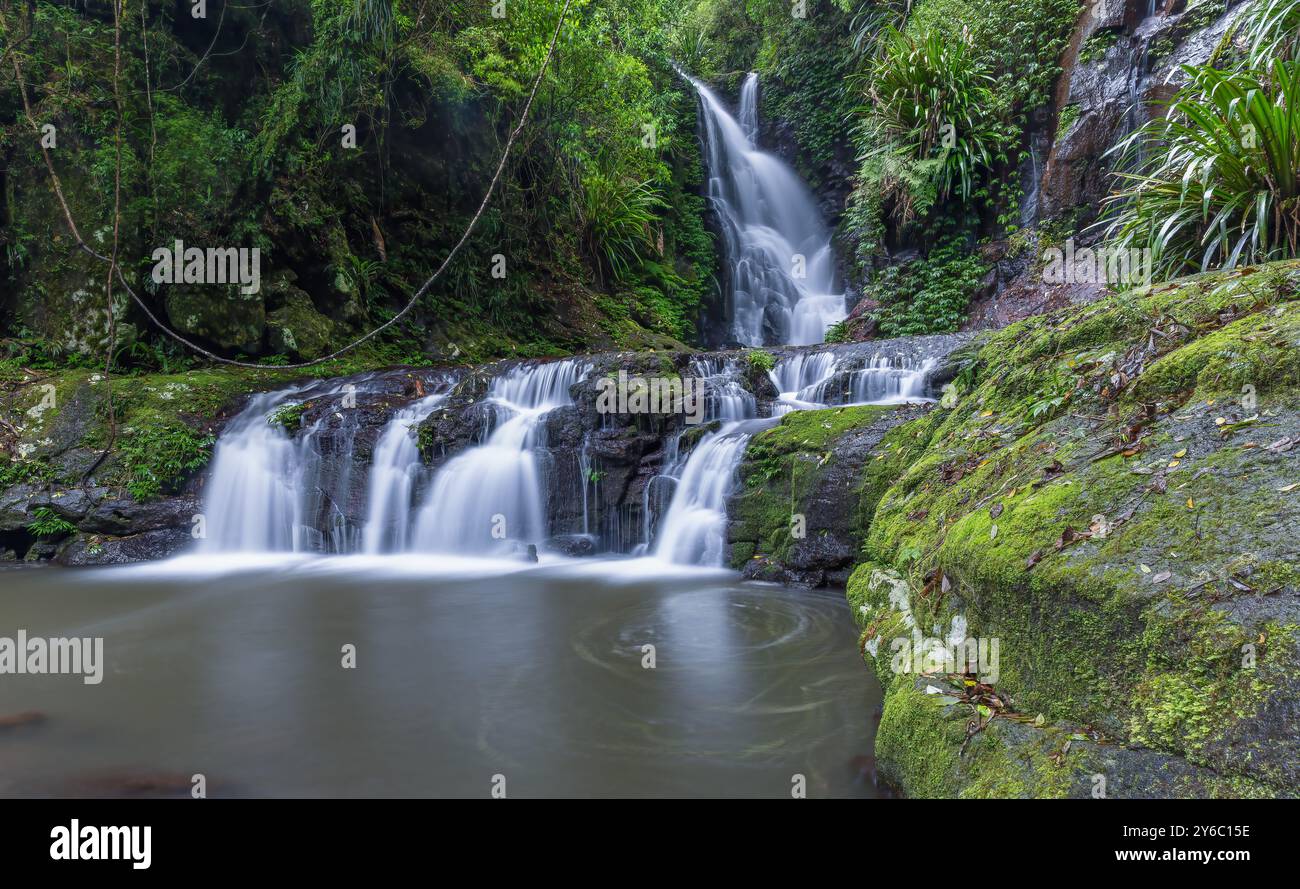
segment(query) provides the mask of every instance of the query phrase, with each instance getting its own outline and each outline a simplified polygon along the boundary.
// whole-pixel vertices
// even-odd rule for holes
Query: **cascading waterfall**
[[[197,550],[203,552],[296,550],[301,541],[302,501],[298,494],[307,462],[303,457],[305,441],[293,442],[279,425],[269,422],[270,415],[298,391],[258,394],[229,425],[215,445],[203,512],[206,528]]]
[[[659,558],[678,563],[721,567],[725,560],[726,503],[734,488],[735,474],[751,435],[743,429],[744,423],[729,423],[699,441],[689,456],[656,542],[654,553]]]
[[[739,118],[732,117],[712,90],[696,79],[687,77],[700,96],[709,176],[708,194],[721,222],[725,260],[731,273],[731,337],[744,345],[821,343],[828,327],[846,317],[845,294],[837,288],[830,234],[808,188],[783,161],[756,148],[758,75],[750,73],[742,85]]]
[[[412,547],[422,551],[485,554],[506,552],[517,545],[541,543],[546,535],[546,492],[536,450],[545,445],[544,415],[557,408],[572,404],[569,389],[587,373],[587,364],[572,359],[548,364],[518,367],[493,382],[488,398],[496,412],[496,425],[485,442],[452,458],[436,473],[414,529]]]
[[[705,393],[705,421],[739,421],[757,416],[757,399],[739,382],[739,373],[734,363],[712,358],[696,358],[691,363],[692,374],[703,382]]]
[[[772,416],[778,416],[793,410],[821,407],[827,400],[824,393],[825,387],[839,369],[839,361],[834,353],[829,352],[799,353],[781,360],[768,374],[779,394],[777,402],[772,405]]]
[[[409,544],[409,528],[414,496],[423,468],[413,429],[448,399],[446,393],[438,393],[424,398],[412,405],[398,411],[389,422],[375,448],[368,483],[367,517],[363,533],[363,550],[371,554],[405,550]]]
[[[876,354],[865,358],[825,351],[794,354],[780,360],[768,374],[779,394],[772,406],[772,416],[778,416],[793,410],[824,408],[831,405],[894,404],[929,400],[926,395],[927,379],[935,364],[934,359],[915,359],[908,356]]]
[[[590,370],[588,362],[572,360],[517,366],[493,380],[482,405],[486,429],[480,443],[453,455],[432,474],[423,465],[413,430],[448,401],[451,378],[425,383],[424,396],[397,409],[381,428],[372,426],[375,411],[351,409],[344,393],[356,394],[356,385],[315,383],[255,397],[226,427],[215,449],[204,509],[208,529],[199,552],[443,553],[502,556],[549,540],[553,518],[547,491],[568,474],[552,474],[546,436],[548,413],[573,404],[571,390]],[[916,355],[842,346],[786,353],[768,374],[780,396],[762,405],[743,382],[745,372],[735,356],[693,358],[689,374],[703,383],[707,432],[690,426],[664,443],[663,472],[644,487],[644,539],[635,552],[682,564],[721,566],[726,562],[727,505],[750,437],[789,411],[861,403],[885,404],[924,400],[932,359]],[[301,431],[291,436],[276,416],[283,408],[312,404]],[[376,436],[369,467],[361,469],[353,443],[362,428]],[[392,394],[393,381],[379,375],[363,383],[367,395]],[[584,446],[573,467],[581,478],[596,476]],[[591,536],[589,506],[584,498],[580,529]]]
[[[850,373],[850,397],[853,404],[893,404],[931,400],[925,395],[928,375],[936,364],[931,358],[914,363],[898,357],[875,356],[863,367]]]
[[[722,420],[720,428],[704,436],[676,468],[677,484],[666,514],[657,532],[653,553],[658,558],[677,563],[719,567],[725,565],[726,505],[734,487],[736,472],[753,432],[757,406],[754,396],[738,384],[736,367],[711,360],[698,360],[693,363],[693,373],[705,381],[707,396],[706,421]]]
[[[352,439],[358,422],[355,412],[339,413],[339,426],[331,438],[329,460],[322,451],[319,418],[293,440],[273,417],[277,410],[297,403],[357,393],[355,385],[322,388],[319,384],[255,396],[224,432],[215,446],[204,506],[205,531],[197,550],[202,553],[233,552],[348,552],[356,549],[358,530],[348,523],[339,506],[350,488]]]

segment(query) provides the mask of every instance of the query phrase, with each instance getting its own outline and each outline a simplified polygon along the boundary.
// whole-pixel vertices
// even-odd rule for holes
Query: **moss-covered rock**
[[[1300,301],[1300,265],[1294,263],[1188,279],[1015,325],[992,336],[963,380],[961,397],[935,411],[929,447],[885,492],[868,524],[864,551],[871,570],[895,570],[905,578],[918,625],[946,627],[959,616],[972,636],[1000,639],[999,688],[1022,714],[1043,714],[1047,725],[1071,724],[1106,748],[1178,762],[1179,781],[1208,795],[1285,794],[1300,784],[1300,613],[1295,528],[1300,526]],[[917,701],[889,690],[879,760],[909,793],[951,795],[973,792],[988,776],[963,761],[938,783],[888,726],[918,731]],[[887,602],[867,594],[860,576],[849,592],[869,633],[896,632]],[[1150,793],[1175,792],[1168,781]]]
[[[750,577],[816,586],[844,583],[859,551],[858,541],[863,537],[877,498],[883,491],[880,469],[889,464],[897,471],[919,452],[913,433],[897,431],[926,413],[925,406],[854,406],[784,414],[779,423],[753,437],[739,469],[740,485],[729,507],[732,565]]]
[[[328,353],[336,335],[336,327],[333,321],[318,312],[307,293],[291,285],[285,284],[279,286],[277,297],[279,306],[267,314],[268,347],[272,354],[292,355],[304,360],[312,360]]]
[[[267,319],[264,302],[260,293],[244,294],[238,285],[167,285],[165,303],[168,317],[175,329],[226,349],[233,349],[249,354],[259,354],[262,350],[262,341]]]

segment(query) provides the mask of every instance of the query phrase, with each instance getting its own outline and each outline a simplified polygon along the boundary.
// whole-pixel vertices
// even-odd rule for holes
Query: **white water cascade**
[[[653,551],[655,557],[676,563],[720,567],[726,563],[726,504],[734,488],[736,472],[754,430],[757,405],[754,396],[737,383],[735,368],[713,360],[696,360],[693,366],[694,374],[705,381],[707,396],[706,421],[721,420],[722,424],[716,431],[706,434],[675,468],[677,483],[667,511],[657,533]]]
[[[363,533],[363,551],[370,554],[405,550],[409,543],[409,529],[414,495],[423,470],[414,429],[447,399],[446,392],[428,396],[397,412],[389,422],[374,450],[368,483],[367,515]]]
[[[555,409],[572,403],[569,389],[587,373],[586,363],[567,360],[547,364],[517,367],[493,382],[487,399],[496,412],[496,425],[484,443],[453,457],[437,471],[415,525],[412,547],[420,551],[484,554],[505,552],[521,544],[540,544],[546,536],[546,491],[536,451],[545,445],[544,415]]]
[[[202,553],[233,552],[351,552],[357,547],[357,528],[347,520],[340,506],[352,484],[351,450],[358,419],[355,412],[336,412],[337,427],[330,431],[329,456],[322,452],[322,416],[292,438],[274,416],[277,410],[355,396],[358,387],[354,384],[326,386],[318,383],[254,396],[242,412],[230,421],[214,448],[211,471],[205,487],[203,514],[204,530],[196,550]]]
[[[205,532],[197,548],[201,552],[298,550],[303,509],[299,492],[307,462],[302,458],[306,440],[292,441],[280,426],[267,419],[276,408],[288,400],[289,392],[258,394],[240,414],[232,420],[215,446],[204,506]]]
[[[738,121],[704,83],[688,77],[701,99],[709,177],[708,194],[721,222],[724,252],[731,278],[731,338],[745,345],[784,344],[804,345],[823,342],[827,328],[846,317],[845,293],[837,288],[830,233],[808,188],[782,160],[756,147],[758,124],[758,77],[751,72],[742,84]]]
[[[933,359],[879,353],[868,356],[839,355],[831,351],[798,353],[781,359],[768,375],[780,395],[772,407],[772,415],[777,416],[793,410],[818,409],[833,405],[896,404],[931,400],[926,395],[928,375],[935,365]]]

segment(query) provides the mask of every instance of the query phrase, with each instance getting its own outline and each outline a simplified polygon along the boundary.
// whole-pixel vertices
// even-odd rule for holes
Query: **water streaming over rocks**
[[[929,382],[937,361],[962,338],[942,337],[776,351],[777,363],[768,374],[753,368],[742,351],[666,358],[649,353],[606,353],[559,361],[499,363],[462,375],[392,371],[255,395],[222,432],[205,487],[206,538],[199,543],[200,552],[416,553],[525,558],[604,553],[654,556],[668,563],[725,567],[728,506],[750,438],[791,410],[861,403],[889,404],[930,400]],[[622,371],[650,375],[663,372],[674,361],[683,378],[702,387],[703,422],[692,426],[683,414],[613,414],[597,409],[597,392]]]
[[[938,363],[935,358],[912,354],[883,351],[863,354],[825,351],[797,353],[783,359],[768,374],[779,395],[771,409],[774,416],[798,409],[817,409],[833,406],[860,404],[898,404],[931,400],[927,392],[927,380]]]
[[[371,554],[405,550],[409,544],[409,530],[416,487],[424,471],[417,446],[415,427],[448,399],[446,393],[439,393],[422,399],[414,405],[399,410],[387,426],[375,450],[369,481],[369,503],[364,534],[364,551]]]
[[[707,395],[706,420],[720,422],[717,429],[704,435],[684,459],[679,459],[671,475],[676,476],[676,487],[658,534],[654,552],[656,556],[670,562],[721,567],[725,564],[726,503],[734,487],[736,472],[751,436],[761,425],[754,421],[758,408],[757,399],[740,385],[737,363],[711,359],[697,359],[691,363],[695,375],[705,381]]]
[[[575,359],[547,364],[517,367],[493,382],[488,401],[496,408],[496,425],[484,443],[453,458],[437,472],[415,528],[413,547],[422,551],[484,553],[499,552],[518,544],[540,544],[547,535],[546,508],[545,466],[539,465],[538,448],[546,444],[545,415],[557,408],[572,404],[570,389],[587,370],[587,365]]]
[[[731,340],[746,345],[781,344],[813,344],[823,342],[828,327],[846,317],[845,293],[837,283],[830,233],[808,187],[781,159],[758,148],[758,75],[750,73],[742,86],[737,118],[732,116],[717,95],[701,81],[688,77],[700,97],[709,180],[708,195],[719,219],[730,288],[728,321]]]

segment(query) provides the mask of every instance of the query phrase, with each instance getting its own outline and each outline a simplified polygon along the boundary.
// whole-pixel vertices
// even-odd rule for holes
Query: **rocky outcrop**
[[[1186,78],[1179,66],[1207,63],[1246,4],[1240,0],[1214,0],[1170,5],[1148,16],[1146,0],[1095,0],[1081,18],[1075,37],[1063,60],[1064,70],[1058,90],[1056,136],[1045,165],[1039,195],[1038,216],[1045,219],[1080,211],[1079,223],[1092,220],[1112,187],[1111,175],[1118,157],[1107,153],[1127,135],[1159,111],[1161,101],[1168,98]]]
[[[36,379],[15,393],[0,428],[9,433],[0,443],[9,458],[0,463],[0,560],[56,561],[71,565],[112,564],[166,557],[193,543],[205,482],[201,472],[223,423],[239,412],[251,393],[296,382],[289,372],[222,369],[114,381],[118,430],[111,449],[105,450],[108,433],[104,380],[100,374],[74,371]],[[447,384],[455,372],[403,369],[325,380],[301,381],[293,406],[297,433],[309,430],[312,445],[324,458],[314,484],[331,495],[322,499],[321,527],[327,526],[325,513],[337,498],[351,514],[362,515],[365,507],[364,479],[373,445],[395,407]]]
[[[858,557],[865,526],[884,487],[876,465],[886,454],[878,449],[888,431],[925,413],[927,405],[849,407],[787,413],[776,426],[757,435],[749,444],[739,472],[739,487],[728,508],[732,566],[748,578],[814,587],[844,585]]]
[[[865,545],[847,591],[863,631],[863,650],[887,691],[876,751],[882,774],[912,796],[1285,796],[1300,787],[1297,694],[1300,690],[1300,557],[1292,529],[1300,523],[1300,262],[1193,278],[1025,321],[990,336],[958,383],[960,397],[888,432],[877,449],[924,441],[921,455],[903,462],[866,524]],[[950,658],[899,660],[910,649],[940,653],[964,639],[998,643],[993,659]]]

